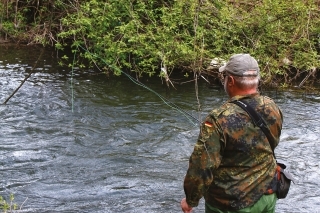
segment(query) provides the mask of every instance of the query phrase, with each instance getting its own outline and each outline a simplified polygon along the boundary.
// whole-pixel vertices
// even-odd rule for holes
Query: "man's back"
[[[243,96],[235,96],[219,108],[211,112],[208,117],[209,122],[214,122],[223,134],[222,141],[220,141],[221,147],[221,162],[219,166],[213,173],[213,181],[209,188],[204,195],[206,202],[211,205],[224,209],[239,209],[244,208],[256,202],[266,191],[274,175],[276,164],[272,154],[272,150],[266,137],[259,127],[255,126],[248,114],[240,107],[230,102],[233,100],[244,98]],[[248,103],[261,114],[270,129],[273,136],[278,144],[282,126],[282,116],[281,112],[275,103],[269,98],[257,95],[247,96],[246,101]],[[215,141],[207,140],[209,146],[214,145]]]

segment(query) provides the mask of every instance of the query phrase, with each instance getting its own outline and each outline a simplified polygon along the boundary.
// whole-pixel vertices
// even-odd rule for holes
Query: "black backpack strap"
[[[262,118],[248,103],[243,100],[237,100],[230,102],[237,105],[247,112],[253,121],[255,125],[256,125],[261,128],[262,132],[263,131],[267,138],[269,142],[271,148],[273,152],[274,158],[276,158],[275,155],[274,151],[275,147],[273,145],[272,141],[274,141],[270,131],[264,120]]]

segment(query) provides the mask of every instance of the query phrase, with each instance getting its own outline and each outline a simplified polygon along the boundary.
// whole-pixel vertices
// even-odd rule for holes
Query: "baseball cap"
[[[248,54],[236,54],[232,56],[231,56],[228,62],[223,66],[219,68],[219,72],[226,72],[232,75],[237,76],[258,76],[259,74],[259,67],[257,62],[253,57]]]

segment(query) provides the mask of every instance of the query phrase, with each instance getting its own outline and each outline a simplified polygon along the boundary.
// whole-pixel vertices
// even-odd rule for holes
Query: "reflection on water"
[[[23,212],[180,212],[179,202],[184,195],[182,183],[188,164],[188,159],[198,134],[198,127],[193,125],[184,115],[165,104],[159,97],[134,84],[124,77],[115,77],[108,79],[102,74],[96,75],[90,71],[81,73],[77,69],[71,86],[70,70],[64,70],[58,66],[51,53],[47,53],[40,62],[38,69],[9,101],[6,105],[0,105],[0,130],[2,141],[0,145],[0,166],[1,170],[0,195],[6,197],[12,192],[15,196],[15,202],[22,205]],[[284,161],[298,181],[292,187],[286,200],[278,200],[277,212],[315,212],[320,209],[319,172],[319,149],[320,103],[319,96],[291,91],[279,92],[268,91],[263,92],[276,100],[284,112],[284,126],[281,142],[275,153],[280,161]],[[37,59],[37,51],[31,55],[29,50],[20,50],[16,52],[0,49],[0,100],[1,104],[18,87]],[[144,83],[196,117],[199,117],[194,86],[190,84],[177,86],[177,90],[166,90],[159,80],[150,79]],[[208,88],[201,82],[199,90],[199,97],[202,108],[202,118],[215,106],[220,105],[226,98],[223,91]],[[204,212],[203,201],[193,212]]]

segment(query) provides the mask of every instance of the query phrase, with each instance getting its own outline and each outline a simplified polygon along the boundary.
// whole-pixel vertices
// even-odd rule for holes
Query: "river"
[[[197,118],[203,118],[214,107],[228,99],[223,90],[208,87],[205,82],[200,80],[198,97],[201,105],[201,113],[198,112],[198,104],[194,83],[188,83],[176,86],[176,90],[172,88],[166,89],[159,78],[140,80],[148,87],[170,101],[166,103],[154,93],[136,84],[124,75],[120,77],[109,77],[104,74],[98,74],[90,69],[68,68],[58,66],[55,52],[48,49],[38,62],[35,71],[8,102],[0,106],[0,132],[1,136],[0,151],[0,196],[7,198],[12,193],[21,212],[39,212],[44,213],[67,212],[92,212],[99,213],[134,212],[141,213],[180,212],[180,200],[184,197],[183,180],[188,164],[188,160],[199,132],[198,124],[181,112],[185,111]],[[261,91],[275,100],[282,109],[284,116],[284,124],[280,144],[275,151],[279,161],[285,162],[293,175],[298,180],[292,186],[286,199],[277,201],[277,213],[285,213],[320,212],[320,171],[319,164],[320,150],[319,146],[320,126],[320,101],[319,92],[300,92],[293,90]],[[8,46],[0,46],[0,103],[4,102],[21,83],[37,61],[42,48],[28,47],[18,49]],[[194,208],[194,213],[204,212],[204,203],[202,199],[198,208]],[[171,101],[184,111],[178,111],[170,106]]]

